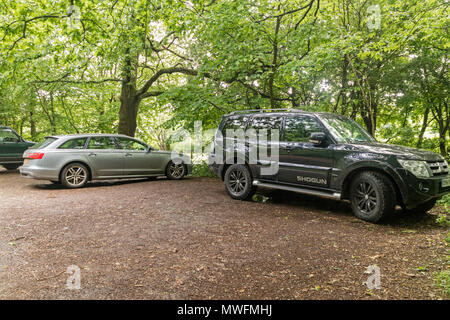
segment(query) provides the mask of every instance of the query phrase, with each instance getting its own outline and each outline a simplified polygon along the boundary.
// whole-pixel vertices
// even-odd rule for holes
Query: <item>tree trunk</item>
[[[131,57],[128,57],[124,65],[123,70],[124,77],[122,83],[121,94],[120,98],[121,104],[119,111],[119,120],[118,133],[134,137],[136,131],[137,123],[137,117],[139,105],[141,100],[137,94],[136,83],[136,75],[135,64],[133,64]],[[127,50],[127,54],[130,52]]]
[[[376,127],[376,108],[375,106],[373,111],[369,110],[367,110],[368,108],[365,106],[362,107],[367,109],[363,112],[362,117],[366,126],[368,132],[374,137],[375,137]]]
[[[277,40],[281,22],[281,17],[277,17],[275,29],[275,33],[273,43],[273,55],[271,72],[269,80],[269,90],[271,109],[275,109],[276,107],[274,88],[274,81],[277,70],[278,56],[278,44]]]
[[[446,133],[444,132],[445,133],[440,132],[439,143],[440,152],[442,156],[447,157],[447,148],[446,137]]]
[[[136,131],[137,123],[137,117],[140,100],[137,96],[135,88],[131,84],[122,83],[122,90],[120,98],[121,104],[119,111],[119,122],[118,133],[134,137]]]
[[[36,126],[34,118],[34,114],[33,111],[31,111],[29,112],[30,118],[30,131],[31,137],[34,141],[34,139],[36,136]]]
[[[423,139],[426,129],[428,125],[428,117],[430,109],[427,107],[425,111],[422,125],[417,144],[416,145],[417,148],[421,148],[423,143]]]

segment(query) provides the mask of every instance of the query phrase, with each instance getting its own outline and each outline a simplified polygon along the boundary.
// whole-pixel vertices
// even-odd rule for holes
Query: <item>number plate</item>
[[[441,184],[442,188],[449,187],[450,185],[450,177],[446,178],[441,180]]]

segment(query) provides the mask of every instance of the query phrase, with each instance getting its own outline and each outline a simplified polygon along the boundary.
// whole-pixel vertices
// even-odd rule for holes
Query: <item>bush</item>
[[[192,176],[197,177],[215,177],[215,175],[210,170],[207,162],[200,162],[202,163],[193,164],[192,172]]]
[[[447,269],[440,272],[436,273],[436,278],[435,278],[437,286],[440,288],[447,297],[450,297],[450,269],[449,271],[450,263],[450,232],[448,232],[445,240],[448,248],[447,252],[446,265]],[[450,227],[450,219],[447,217],[450,213],[450,195],[446,195],[438,202],[444,209],[446,213],[439,215],[436,221],[439,225],[446,227]]]
[[[447,213],[450,213],[450,194],[448,194],[444,196],[437,202],[442,206]]]

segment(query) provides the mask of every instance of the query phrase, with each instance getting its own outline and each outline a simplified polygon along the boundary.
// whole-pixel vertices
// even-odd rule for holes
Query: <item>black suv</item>
[[[364,220],[377,223],[392,212],[397,204],[408,210],[425,212],[431,209],[439,198],[450,191],[450,177],[448,164],[443,157],[435,153],[407,147],[379,143],[357,123],[350,119],[340,115],[289,109],[278,110],[253,110],[237,111],[223,117],[215,136],[209,160],[210,169],[224,181],[227,191],[232,198],[242,200],[250,198],[258,187],[272,188],[338,199],[349,199],[355,215]],[[268,170],[275,165],[277,170]]]
[[[27,141],[21,137],[18,133],[11,128],[6,126],[0,126],[0,164],[4,167],[9,170],[14,170],[23,164],[23,155],[24,151],[35,144],[34,142]]]

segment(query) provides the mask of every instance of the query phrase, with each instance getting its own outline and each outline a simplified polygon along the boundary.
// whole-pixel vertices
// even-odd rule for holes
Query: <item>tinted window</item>
[[[10,129],[0,129],[0,142],[19,142],[20,140],[20,138]]]
[[[315,118],[307,116],[298,116],[296,117],[286,117],[285,122],[285,130],[284,139],[285,141],[300,142],[308,142],[310,137],[311,133],[316,132],[323,132],[323,129]]]
[[[248,121],[248,117],[239,117],[235,118],[231,118],[227,120],[225,124],[223,129],[226,130],[236,130],[240,129],[245,130],[247,121]]]
[[[89,145],[88,148],[91,149],[116,149],[115,139],[112,137],[91,137],[89,141]]]
[[[48,138],[47,138],[42,142],[36,144],[31,148],[34,149],[39,149],[44,148],[52,143],[58,139],[51,137],[50,137]]]
[[[122,149],[130,150],[145,151],[147,148],[148,147],[144,144],[132,139],[124,138],[118,138],[119,148]]]
[[[84,149],[86,142],[87,138],[79,138],[77,139],[73,139],[66,142],[62,144],[59,148],[60,149]]]
[[[248,129],[255,129],[257,134],[260,139],[264,139],[270,140],[272,135],[275,131],[273,130],[278,130],[278,134],[279,136],[282,123],[282,116],[266,116],[264,117],[254,117],[248,127]]]

